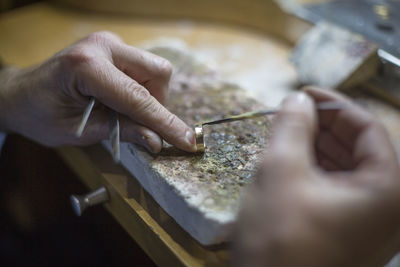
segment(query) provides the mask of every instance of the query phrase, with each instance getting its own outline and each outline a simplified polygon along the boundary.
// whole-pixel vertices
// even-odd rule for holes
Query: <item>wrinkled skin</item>
[[[235,266],[265,266],[284,267],[343,266],[383,266],[399,249],[400,172],[396,154],[384,127],[369,114],[340,95],[308,88],[307,94],[302,93],[288,97],[283,104],[283,111],[275,118],[273,138],[263,165],[256,178],[255,185],[250,188],[244,200],[237,227],[234,260]],[[315,111],[315,102],[332,100],[349,103],[346,109],[335,111]]]
[[[167,60],[142,50],[124,44],[120,38],[109,32],[98,32],[90,35],[60,52],[42,64],[27,69],[7,68],[0,73],[0,126],[3,131],[15,132],[26,136],[42,144],[50,146],[91,144],[108,138],[108,107],[120,112],[121,140],[141,144],[151,152],[156,153],[160,151],[163,139],[183,150],[196,151],[194,134],[191,128],[169,111],[163,105],[168,93],[168,84],[173,69]],[[75,133],[90,96],[94,96],[98,103],[89,119],[88,124],[81,138],[76,138]]]

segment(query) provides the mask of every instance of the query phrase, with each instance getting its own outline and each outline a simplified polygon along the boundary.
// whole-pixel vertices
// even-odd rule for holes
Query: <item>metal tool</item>
[[[110,114],[109,123],[110,134],[109,138],[111,143],[112,151],[112,155],[115,162],[118,163],[120,162],[120,128],[118,114],[115,110],[110,110]]]
[[[259,117],[263,116],[277,114],[280,110],[280,108],[275,108],[273,109],[261,110],[257,111],[249,112],[238,115],[230,116],[226,118],[216,120],[206,121],[200,124],[195,125],[195,132],[196,140],[197,152],[204,152],[206,146],[204,140],[204,132],[203,127],[207,125],[212,125],[231,122]],[[344,102],[329,101],[323,102],[316,105],[316,110],[339,110],[344,108],[348,105]]]
[[[385,31],[393,31],[393,26],[391,23],[390,13],[390,9],[387,3],[386,3],[382,1],[380,3],[376,3],[373,5],[373,9],[375,13],[377,16],[377,20],[376,24],[377,28],[378,28]]]
[[[112,155],[115,162],[118,163],[120,162],[120,127],[119,122],[118,113],[112,110],[110,110],[109,123],[109,137],[112,148]],[[76,133],[75,133],[77,137],[81,137],[91,113],[95,104],[95,100],[94,97],[91,97],[89,103],[86,108],[82,116],[82,119],[77,129]]]
[[[105,187],[102,187],[88,194],[83,196],[75,195],[71,195],[70,199],[74,211],[77,216],[81,216],[85,210],[89,207],[109,201],[109,196],[107,191]]]
[[[76,134],[77,137],[81,137],[86,125],[93,108],[95,103],[95,101],[94,97],[91,97],[88,105],[85,110],[83,114],[82,119],[77,129]]]

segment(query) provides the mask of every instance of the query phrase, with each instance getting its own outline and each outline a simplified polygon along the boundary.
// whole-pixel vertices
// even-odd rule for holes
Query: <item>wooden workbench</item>
[[[112,31],[120,35],[126,43],[140,46],[152,40],[166,39],[170,42],[183,41],[190,49],[204,55],[211,65],[221,66],[221,72],[224,78],[239,84],[246,89],[254,96],[270,105],[275,105],[291,91],[296,81],[296,73],[287,60],[291,48],[290,41],[294,41],[307,25],[299,25],[286,41],[281,41],[275,31],[275,38],[256,30],[250,30],[248,25],[233,27],[226,24],[211,24],[207,22],[195,22],[187,20],[169,19],[148,19],[144,17],[87,12],[44,3],[40,3],[0,15],[0,56],[7,62],[23,67],[38,63],[80,38],[92,32],[102,30]],[[156,264],[163,266],[197,266],[206,265],[219,266],[228,263],[227,244],[211,247],[202,246],[194,240],[174,222],[143,189],[133,177],[123,168],[112,163],[111,158],[101,145],[84,148],[66,147],[58,150],[64,159],[90,189],[106,186],[112,199],[105,206],[115,218],[137,242]],[[382,116],[382,121],[389,129],[395,143],[400,145],[400,116],[398,111],[375,100],[362,96],[359,100],[378,116]],[[246,51],[257,51],[260,53],[246,53]]]

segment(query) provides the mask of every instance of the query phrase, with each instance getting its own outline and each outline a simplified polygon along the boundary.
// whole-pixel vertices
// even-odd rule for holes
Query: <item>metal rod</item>
[[[89,103],[86,108],[83,114],[82,119],[77,129],[76,133],[75,133],[77,137],[81,137],[84,130],[95,103],[95,101],[94,97],[91,97]]]
[[[280,110],[280,108],[276,108],[272,109],[262,110],[257,111],[249,112],[238,115],[230,116],[229,117],[217,120],[203,122],[202,125],[211,125],[225,123],[230,122],[247,119],[254,118],[267,115],[272,115],[278,113]],[[338,110],[343,108],[346,104],[342,102],[333,101],[329,101],[327,102],[323,102],[316,105],[317,110]]]
[[[115,110],[110,110],[109,127],[110,132],[110,136],[109,136],[112,149],[112,153],[113,159],[116,163],[120,163],[120,128],[118,114]]]
[[[380,49],[378,51],[378,55],[379,57],[387,62],[388,62],[399,68],[400,68],[400,59],[389,53],[384,50]]]

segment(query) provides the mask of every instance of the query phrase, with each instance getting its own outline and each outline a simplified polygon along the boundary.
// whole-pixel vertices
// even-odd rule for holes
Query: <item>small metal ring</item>
[[[205,150],[204,134],[203,131],[203,125],[195,125],[194,131],[195,129],[196,144],[197,152],[204,152]]]

